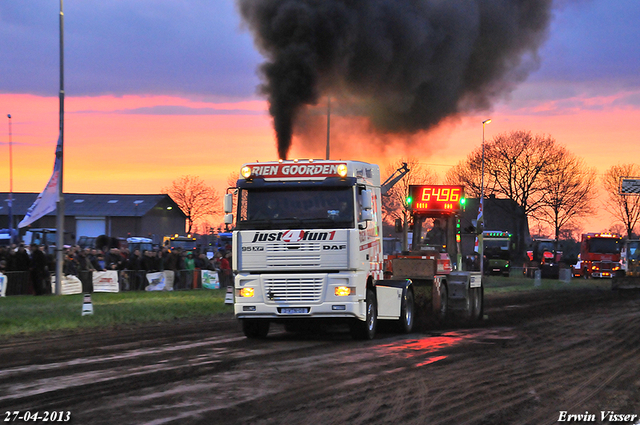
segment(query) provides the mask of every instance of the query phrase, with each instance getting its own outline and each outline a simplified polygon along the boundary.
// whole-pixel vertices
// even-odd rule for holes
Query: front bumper
[[[305,274],[256,274],[240,273],[235,277],[234,306],[235,317],[239,319],[253,318],[260,319],[284,320],[306,318],[357,318],[364,321],[366,317],[365,286],[366,276],[359,272],[344,272],[332,274],[313,273]],[[348,287],[353,289],[351,295],[339,296],[335,294],[335,287]],[[253,288],[253,297],[244,297],[240,296],[242,288]]]

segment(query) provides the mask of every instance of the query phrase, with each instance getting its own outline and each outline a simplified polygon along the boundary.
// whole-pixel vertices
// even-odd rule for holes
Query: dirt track
[[[17,339],[0,344],[0,411],[70,411],[73,424],[215,424],[534,424],[556,424],[563,410],[570,414],[595,414],[595,423],[610,423],[601,419],[601,411],[640,415],[640,298],[636,295],[621,298],[607,291],[544,292],[487,297],[487,321],[476,327],[456,327],[401,336],[384,332],[371,342],[352,341],[347,331],[310,335],[288,334],[276,325],[266,341],[247,341],[232,319],[218,319],[203,323],[181,323],[70,336],[47,337],[32,341]],[[639,417],[625,423],[640,423]]]

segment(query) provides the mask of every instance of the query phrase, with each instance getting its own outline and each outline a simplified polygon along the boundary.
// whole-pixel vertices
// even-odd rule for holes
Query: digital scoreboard
[[[413,212],[458,212],[463,210],[465,202],[464,193],[464,186],[460,185],[409,185],[409,199],[406,200]]]

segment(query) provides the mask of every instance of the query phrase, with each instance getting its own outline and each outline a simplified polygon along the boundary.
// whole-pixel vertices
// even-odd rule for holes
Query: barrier
[[[82,293],[82,283],[78,277],[71,275],[63,276],[61,280],[61,286],[60,295],[67,295],[78,294]],[[55,294],[55,289],[56,281],[55,274],[52,278],[52,282],[51,286],[52,292],[50,293]]]
[[[76,276],[64,276],[61,294],[79,293],[143,291],[150,285],[147,277],[148,271],[142,270],[126,270],[94,271],[85,270],[78,271]],[[225,286],[215,270],[180,270],[176,271],[168,270],[163,271],[165,282],[164,290],[189,290],[206,288],[211,289],[217,289]],[[5,271],[4,284],[0,288],[7,296],[20,295],[34,295],[31,278],[29,271]],[[49,273],[51,293],[55,293],[55,273]]]
[[[559,272],[559,280],[565,283],[569,283],[571,281],[572,275],[571,269],[560,269]]]

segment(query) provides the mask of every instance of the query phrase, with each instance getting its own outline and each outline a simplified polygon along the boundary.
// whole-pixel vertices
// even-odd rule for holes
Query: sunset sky
[[[99,193],[157,193],[181,175],[196,175],[222,192],[227,179],[243,162],[277,160],[275,139],[267,102],[257,91],[261,81],[257,69],[263,61],[232,0],[152,0],[91,2],[72,0],[64,2],[65,82],[65,145],[64,192]],[[337,113],[332,114],[332,159],[355,159],[378,163],[383,168],[402,157],[415,156],[441,176],[482,142],[482,120],[492,118],[484,133],[487,140],[499,133],[521,130],[550,135],[602,174],[613,164],[640,162],[640,3],[636,0],[556,0],[548,36],[539,51],[539,66],[507,96],[503,96],[485,111],[447,119],[434,130],[403,138],[366,134],[363,125]],[[38,0],[0,1],[0,191],[9,191],[9,120],[13,150],[13,190],[17,192],[41,192],[51,175],[58,132],[59,109],[59,2]],[[295,137],[289,157],[325,157],[324,128],[313,142]],[[585,231],[601,231],[614,223],[602,209],[598,216],[585,223]]]

